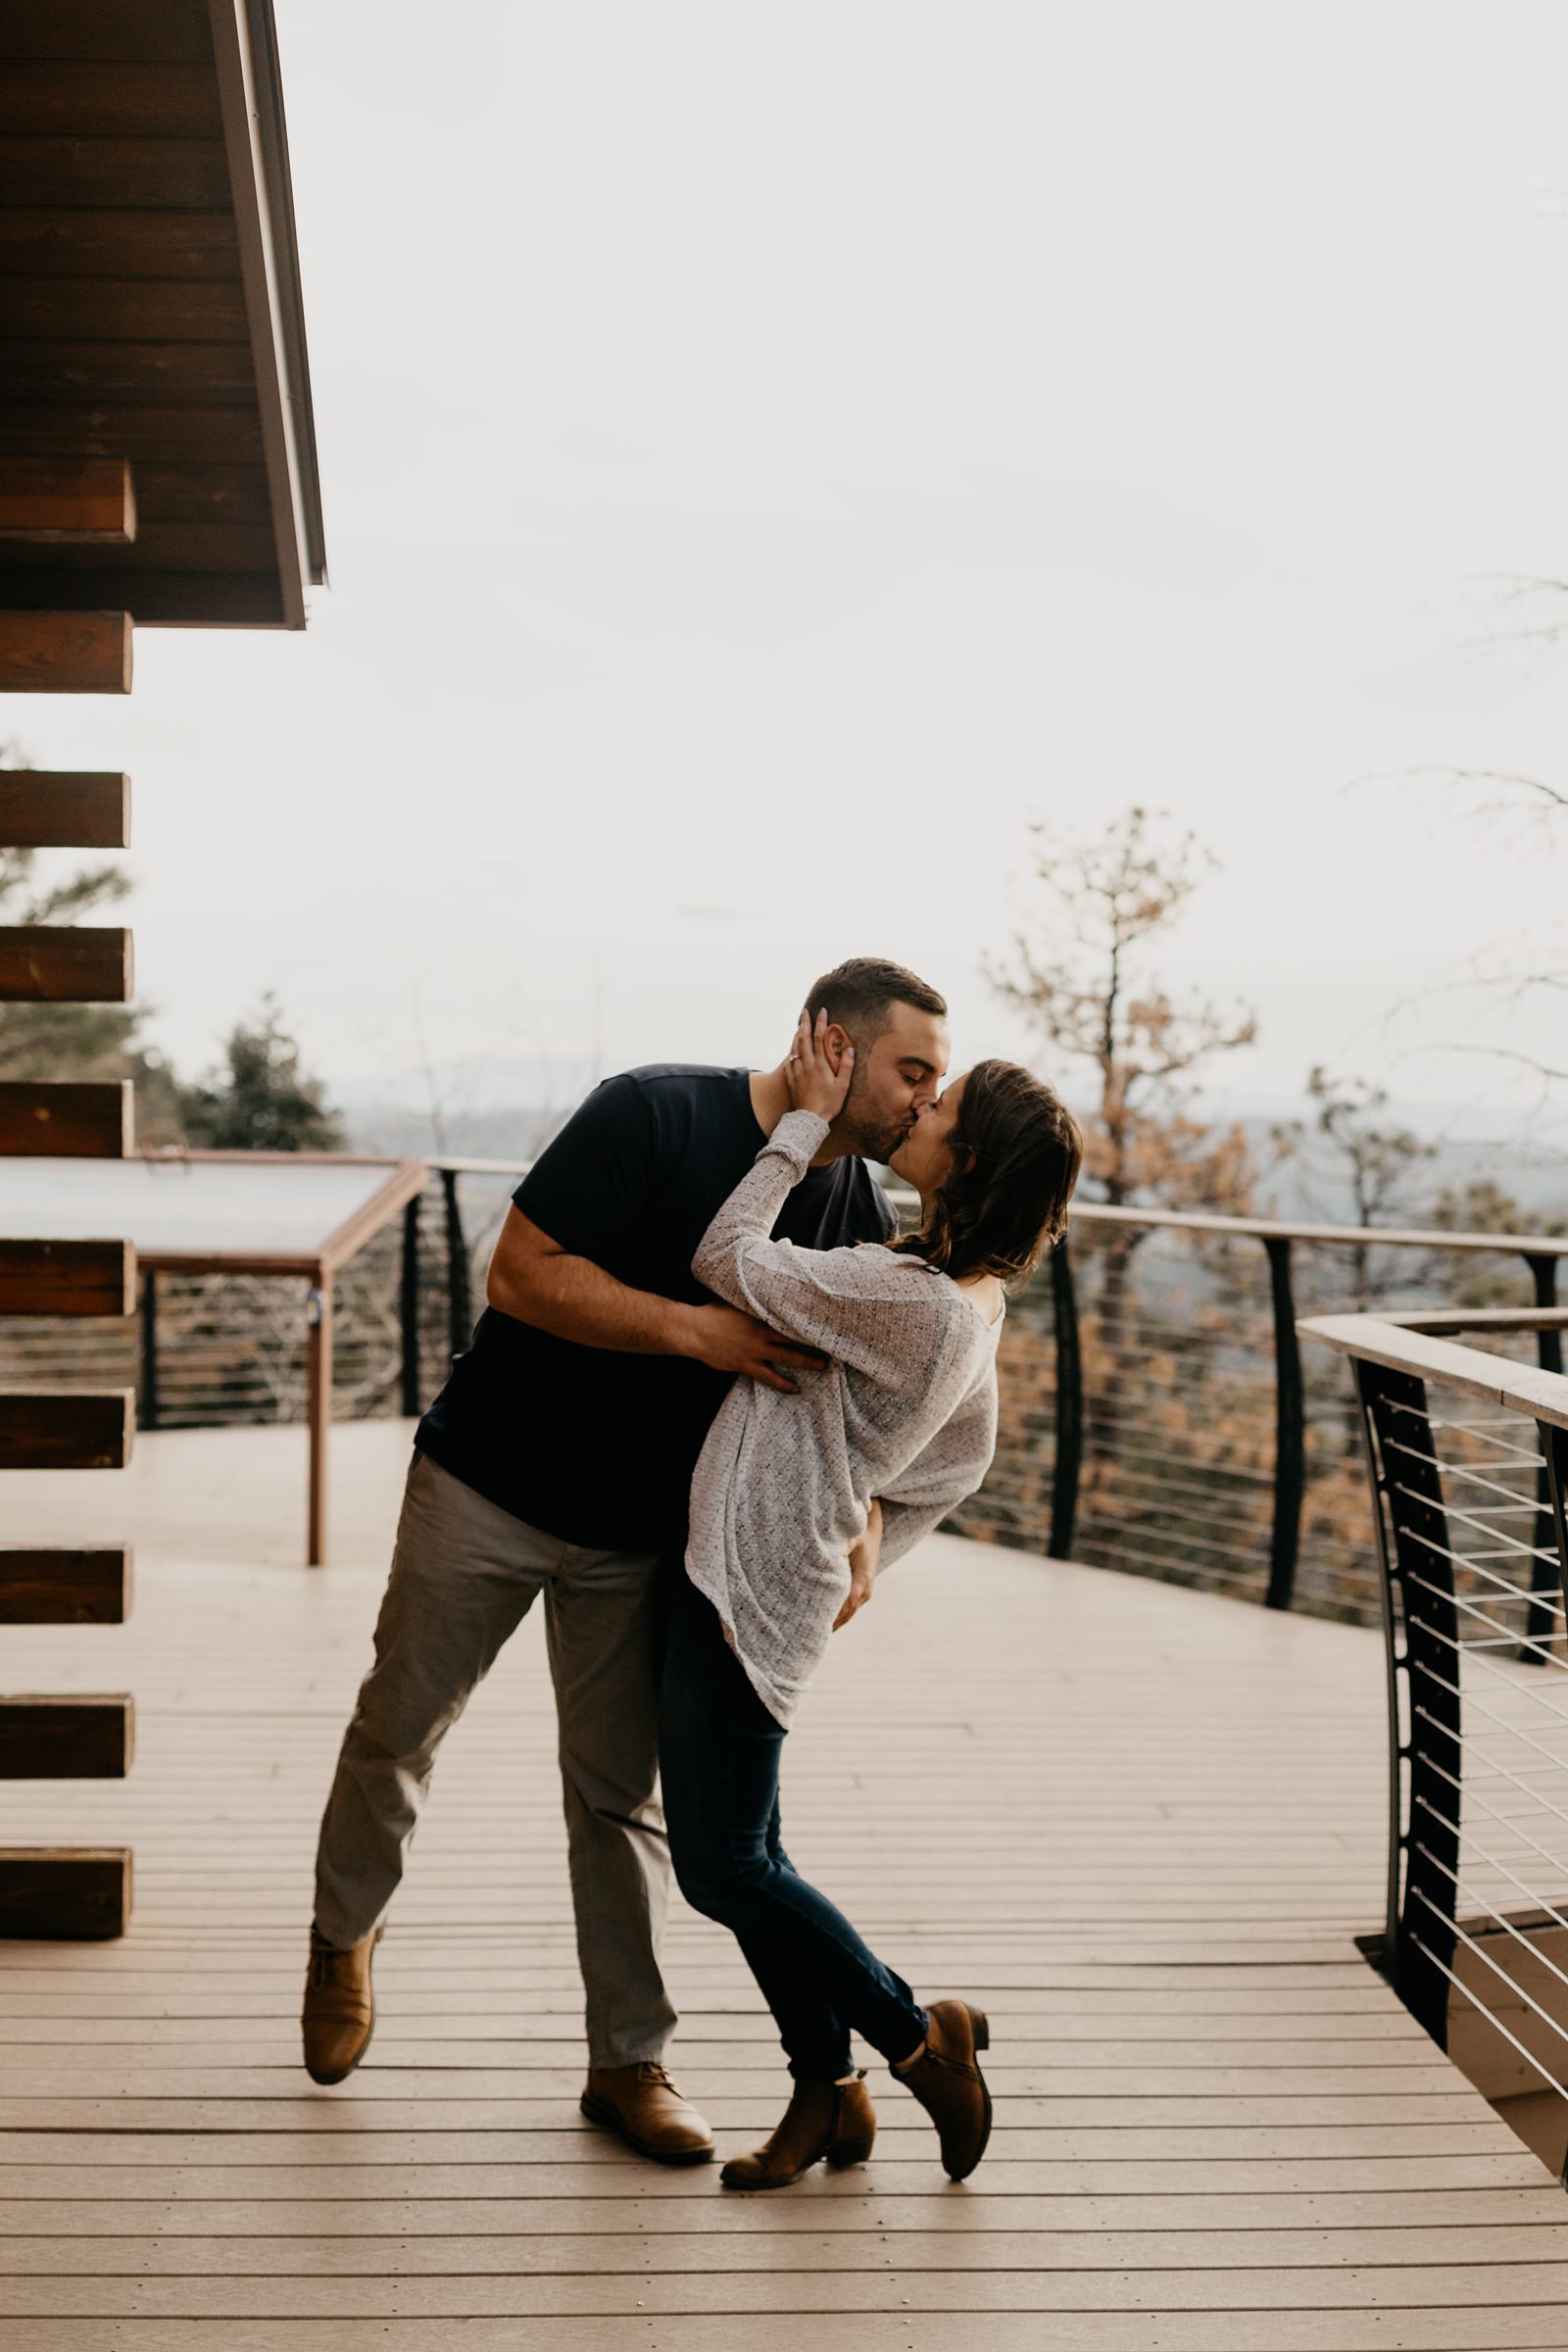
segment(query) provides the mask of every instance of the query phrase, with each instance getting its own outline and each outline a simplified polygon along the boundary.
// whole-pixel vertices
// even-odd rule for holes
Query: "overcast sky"
[[[959,1060],[1022,1043],[978,969],[1024,910],[1029,819],[1094,830],[1136,799],[1174,810],[1223,861],[1165,958],[1170,978],[1256,1004],[1261,1044],[1225,1076],[1231,1102],[1285,1104],[1318,1057],[1370,1068],[1389,1051],[1378,1017],[1489,941],[1551,921],[1562,879],[1514,838],[1457,825],[1442,790],[1355,780],[1458,763],[1568,776],[1562,742],[1568,652],[1488,649],[1488,575],[1568,571],[1564,410],[1568,13],[1548,0],[1122,0],[540,6],[539,0],[277,0],[332,577],[303,637],[141,631],[130,702],[13,700],[0,715],[46,765],[127,765],[136,780],[137,956],[158,1037],[189,1064],[270,985],[337,1087],[364,1094],[416,1060],[771,1059],[810,976],[849,952],[900,956],[950,993]],[[1404,1092],[1462,1093],[1468,1077],[1403,1066]]]

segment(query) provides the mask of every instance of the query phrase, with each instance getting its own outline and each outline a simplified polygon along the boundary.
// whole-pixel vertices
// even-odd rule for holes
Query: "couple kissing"
[[[732,1931],[777,2028],[792,2082],[785,2115],[763,2144],[723,2164],[725,2188],[785,2188],[812,2166],[866,2160],[877,2121],[850,2037],[859,2035],[931,2117],[950,2178],[974,2171],[991,2131],[985,2014],[961,1998],[920,1999],[792,1863],[781,1842],[780,1775],[787,1731],[832,1637],[868,1599],[876,1577],[981,1485],[996,1446],[998,1346],[1006,1297],[1061,1232],[1083,1152],[1078,1126],[1049,1085],[1014,1063],[989,1058],[951,1080],[945,1000],[901,965],[858,957],[813,985],[785,1057],[769,1070],[656,1065],[610,1079],[592,1093],[518,1185],[489,1269],[486,1312],[418,1429],[371,1664],[344,1740],[321,1827],[303,2021],[306,2067],[318,2082],[341,2082],[365,2056],[373,2024],[372,1961],[442,1740],[520,1619],[540,1600],[556,1697],[577,1948],[586,1995],[586,2116],[655,2162],[695,2163],[714,2154],[712,2134],[664,2071],[676,2021],[659,1959],[671,1876],[692,1907]],[[906,1235],[867,1162],[883,1163],[919,1198],[918,1223]]]

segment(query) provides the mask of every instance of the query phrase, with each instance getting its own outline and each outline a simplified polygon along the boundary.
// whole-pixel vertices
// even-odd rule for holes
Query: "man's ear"
[[[841,1069],[845,1049],[851,1042],[847,1031],[839,1024],[829,1022],[824,1033],[824,1046],[831,1066],[836,1073]]]

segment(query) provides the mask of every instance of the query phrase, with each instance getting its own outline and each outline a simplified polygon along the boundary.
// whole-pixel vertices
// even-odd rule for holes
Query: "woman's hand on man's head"
[[[831,1122],[843,1107],[854,1072],[855,1048],[846,1038],[840,1048],[829,1041],[830,1024],[825,1010],[819,1011],[813,1023],[808,1011],[802,1013],[785,1068],[792,1108],[808,1111]]]

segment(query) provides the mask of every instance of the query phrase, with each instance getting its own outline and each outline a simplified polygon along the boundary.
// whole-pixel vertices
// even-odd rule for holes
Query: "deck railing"
[[[1378,1957],[1414,2015],[1560,2175],[1568,2152],[1568,1381],[1559,1370],[1518,1365],[1495,1351],[1522,1335],[1559,1348],[1568,1313],[1459,1311],[1434,1315],[1331,1317],[1304,1322],[1303,1335],[1351,1359],[1372,1492],[1389,1690],[1389,1842],[1387,1915]]]
[[[1296,1332],[1300,1314],[1341,1310],[1371,1297],[1402,1308],[1445,1304],[1472,1288],[1511,1305],[1551,1310],[1568,1239],[1332,1226],[1084,1204],[1074,1207],[1068,1240],[1013,1309],[1003,1352],[1003,1423],[997,1464],[983,1494],[958,1518],[966,1532],[1288,1608],[1370,1622],[1376,1614],[1354,1401],[1342,1369],[1320,1353],[1303,1357]],[[1544,1366],[1560,1366],[1559,1334],[1544,1328],[1532,1342]]]
[[[1310,1613],[1376,1622],[1377,1585],[1364,1501],[1358,1411],[1344,1367],[1322,1349],[1300,1351],[1296,1320],[1376,1301],[1401,1311],[1478,1298],[1549,1310],[1568,1238],[1332,1227],[1083,1203],[1074,1208],[1069,1239],[1012,1306],[1002,1347],[1002,1437],[991,1477],[954,1524],[976,1537]],[[296,1288],[251,1277],[162,1275],[144,1287],[140,1324],[7,1325],[0,1374],[9,1379],[115,1375],[139,1386],[142,1426],[168,1428],[302,1418],[306,1396],[304,1329]],[[482,1300],[489,1254],[524,1162],[436,1159],[423,1195],[341,1274],[336,1304],[336,1417],[416,1412],[434,1392]],[[1547,1326],[1511,1340],[1548,1369],[1560,1364],[1560,1334]]]

